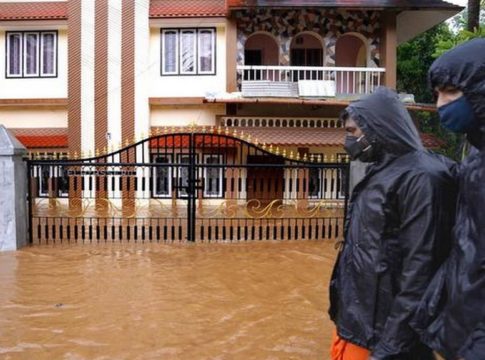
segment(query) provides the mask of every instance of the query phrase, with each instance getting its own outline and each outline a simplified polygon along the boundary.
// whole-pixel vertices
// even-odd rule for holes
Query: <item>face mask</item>
[[[358,138],[354,136],[346,136],[344,148],[345,150],[353,161],[358,159],[363,162],[371,162],[375,161],[375,151],[374,145],[369,142],[363,134],[362,136]]]
[[[473,110],[470,104],[464,96],[461,97],[445,105],[438,108],[440,119],[442,126],[453,132],[464,133],[472,129],[475,122],[475,118]]]

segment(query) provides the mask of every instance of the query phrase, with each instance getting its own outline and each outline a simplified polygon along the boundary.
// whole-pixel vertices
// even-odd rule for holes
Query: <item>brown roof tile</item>
[[[257,139],[259,143],[264,143],[268,145],[289,146],[343,146],[345,138],[345,129],[341,128],[295,128],[273,127],[235,127],[232,129],[237,129],[239,133],[242,131],[247,135],[251,135],[252,139]],[[425,147],[430,148],[441,148],[446,143],[431,134],[421,133],[421,138]],[[184,132],[185,127],[173,127],[174,131],[179,132]],[[162,133],[164,128],[158,126],[158,130]],[[152,132],[156,133],[157,127],[153,127]],[[197,131],[201,131],[200,127]],[[172,130],[172,127],[167,128]]]
[[[9,130],[13,133],[16,138],[26,147],[30,149],[37,148],[68,148],[68,143],[67,128],[10,128]]]
[[[67,2],[24,2],[0,3],[0,20],[4,21],[15,20],[47,20],[60,19],[64,20],[68,18]]]
[[[227,10],[225,0],[151,0],[150,5],[150,18],[184,17],[225,17],[227,14]]]

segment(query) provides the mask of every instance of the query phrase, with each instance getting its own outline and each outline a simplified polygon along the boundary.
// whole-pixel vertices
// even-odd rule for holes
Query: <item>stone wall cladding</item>
[[[324,39],[325,46],[324,57],[324,66],[335,66],[335,47],[338,37],[351,32],[358,33],[366,37],[370,52],[369,67],[379,67],[380,19],[380,11],[349,11],[334,9],[325,9],[319,10],[315,9],[291,10],[261,9],[250,10],[241,11],[236,14],[238,31],[237,37],[238,65],[244,65],[244,44],[250,35],[257,32],[266,32],[272,34],[278,41],[280,56],[280,65],[284,66],[289,65],[290,44],[293,38],[301,32],[314,32]]]

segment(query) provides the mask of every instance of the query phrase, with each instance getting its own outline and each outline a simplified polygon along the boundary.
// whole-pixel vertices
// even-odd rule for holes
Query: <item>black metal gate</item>
[[[50,158],[39,156],[28,160],[29,186],[30,242],[35,244],[73,242],[132,241],[154,241],[158,242],[317,239],[338,239],[342,237],[343,223],[347,201],[348,164],[322,162],[323,158],[316,154],[300,154],[259,143],[248,136],[240,135],[227,129],[157,134],[119,150],[86,158]]]

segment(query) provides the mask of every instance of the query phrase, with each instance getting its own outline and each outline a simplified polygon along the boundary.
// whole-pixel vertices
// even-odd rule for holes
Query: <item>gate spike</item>
[[[73,157],[74,155],[74,159],[78,159],[79,158],[78,153],[79,152],[75,151]]]
[[[103,153],[104,155],[108,153],[108,150],[106,146],[104,146],[103,149]]]
[[[100,156],[100,152],[98,148],[97,148],[95,152],[95,156],[98,157]]]
[[[237,129],[234,129],[233,131],[233,135],[234,137],[238,137],[238,133]]]
[[[306,152],[303,157],[303,161],[307,162],[308,161],[308,157]]]
[[[292,151],[290,151],[289,157],[290,159],[294,159],[294,152]]]
[[[326,154],[324,154],[324,162],[328,162],[328,158]]]
[[[280,155],[280,150],[278,146],[277,145],[275,153],[276,155]]]
[[[314,154],[310,154],[310,161],[312,162],[316,161],[315,160]]]
[[[287,157],[287,154],[286,149],[283,149],[282,155],[283,157]]]

